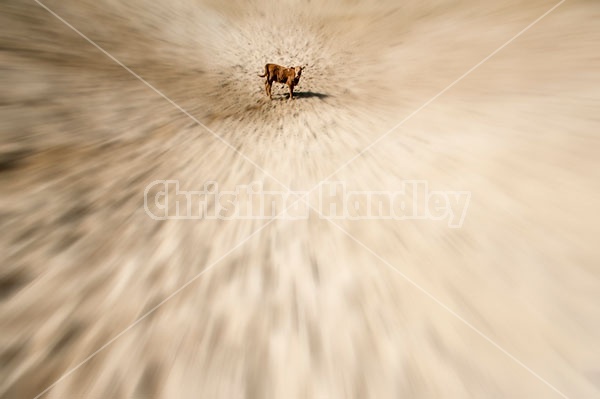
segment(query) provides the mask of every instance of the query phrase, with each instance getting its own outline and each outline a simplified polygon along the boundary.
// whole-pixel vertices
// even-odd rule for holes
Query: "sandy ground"
[[[600,185],[600,2],[569,0],[343,169],[337,169],[557,3],[553,1],[347,1],[191,1],[47,1],[43,3],[201,122],[202,127],[33,1],[3,0],[0,13],[0,397],[105,398],[513,398],[600,398],[600,262],[598,212]],[[471,198],[462,228],[449,228],[445,221],[414,220],[325,220],[314,211],[300,220],[152,220],[144,210],[144,188],[155,179],[175,179],[187,190],[199,190],[209,180],[227,190],[259,180],[267,189],[307,191],[326,177],[357,190],[397,190],[405,180],[425,179],[433,190],[470,190]],[[278,85],[270,102],[258,75],[266,62],[306,66],[294,101],[285,100],[286,89]],[[73,368],[99,349],[103,349],[73,372]]]

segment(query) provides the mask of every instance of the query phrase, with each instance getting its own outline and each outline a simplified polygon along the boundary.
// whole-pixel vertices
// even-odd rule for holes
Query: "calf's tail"
[[[260,77],[266,77],[268,72],[267,67],[267,65],[265,65],[265,71],[263,75],[257,75]]]

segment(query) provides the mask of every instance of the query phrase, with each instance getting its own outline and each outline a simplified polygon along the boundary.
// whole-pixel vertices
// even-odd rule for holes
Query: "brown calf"
[[[260,77],[266,77],[265,84],[265,90],[270,99],[272,99],[271,90],[272,83],[276,82],[288,85],[290,94],[289,99],[293,99],[293,92],[294,86],[298,84],[302,71],[304,67],[297,66],[288,68],[275,64],[269,63],[265,65],[265,71],[263,75],[257,75]]]

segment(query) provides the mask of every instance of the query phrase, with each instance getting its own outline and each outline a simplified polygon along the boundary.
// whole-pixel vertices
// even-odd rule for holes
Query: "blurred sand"
[[[154,221],[144,213],[143,188],[155,179],[178,179],[186,189],[198,189],[210,179],[225,188],[257,181],[281,190],[274,177],[295,190],[308,190],[553,6],[555,1],[354,1],[191,1],[42,1],[273,176],[264,174],[32,1],[4,0],[0,7],[0,398],[32,398],[267,222],[263,220]],[[571,399],[600,397],[600,261],[598,211],[600,187],[600,2],[569,0],[333,178],[357,190],[393,190],[405,179],[426,179],[434,189],[472,191],[470,206],[461,230],[433,221],[335,221],[381,257],[375,256],[314,212],[308,220],[273,222],[219,261],[216,265],[44,395],[53,398],[549,398],[561,396],[383,263],[390,263]],[[274,86],[275,100],[268,102],[259,74],[267,61],[286,65],[307,64],[294,102],[285,101],[286,88]]]

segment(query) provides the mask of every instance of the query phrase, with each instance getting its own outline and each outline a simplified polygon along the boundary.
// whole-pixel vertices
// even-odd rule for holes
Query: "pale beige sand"
[[[404,179],[425,179],[433,189],[473,192],[463,228],[450,230],[444,221],[335,220],[367,249],[312,211],[308,220],[276,220],[231,252],[267,220],[152,221],[143,210],[143,188],[155,179],[178,179],[184,189],[200,189],[209,179],[226,188],[261,180],[269,189],[281,189],[276,179],[295,190],[308,190],[556,4],[552,1],[327,1],[192,1],[43,1],[49,7],[256,163],[263,171],[226,146],[33,1],[3,0],[0,4],[0,397],[13,399],[37,395],[207,267],[213,267],[45,394],[49,398],[378,398],[560,398],[545,381],[570,398],[600,398],[600,261],[598,213],[600,181],[600,2],[569,0],[333,177],[356,190],[396,190]],[[307,65],[294,102],[283,100],[286,89],[274,86],[275,100],[267,101],[259,74],[266,62]],[[463,322],[467,322],[536,373],[537,377]],[[438,303],[393,270],[392,266],[437,299]]]

